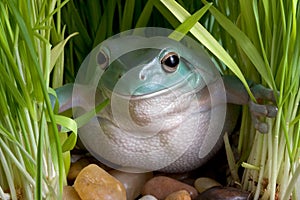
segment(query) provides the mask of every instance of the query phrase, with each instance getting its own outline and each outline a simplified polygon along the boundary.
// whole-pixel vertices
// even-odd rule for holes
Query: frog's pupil
[[[177,66],[179,63],[179,57],[176,55],[172,55],[170,56],[166,59],[164,64],[167,66],[172,68],[177,67]]]

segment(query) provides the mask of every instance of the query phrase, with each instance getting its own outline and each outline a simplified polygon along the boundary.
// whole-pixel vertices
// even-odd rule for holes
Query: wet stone
[[[243,191],[239,189],[231,187],[214,187],[205,191],[198,196],[197,200],[238,200],[252,200],[253,198],[251,193]]]
[[[71,164],[69,172],[67,178],[69,182],[73,182],[82,169],[90,164],[89,160],[85,158],[83,158]]]
[[[153,173],[152,172],[144,173],[129,173],[116,170],[113,170],[109,171],[109,173],[121,182],[124,186],[126,190],[127,200],[133,200],[140,195],[143,188],[143,187],[147,181],[153,177]]]
[[[191,200],[190,194],[185,190],[182,190],[172,193],[171,194],[167,196],[165,200]]]
[[[195,181],[195,179],[191,173],[192,172],[185,172],[183,173],[163,173],[156,175],[159,176],[165,176],[175,179],[179,181],[187,184],[193,186]]]
[[[194,185],[198,192],[201,193],[209,189],[210,188],[218,186],[222,186],[222,185],[213,179],[204,177],[202,177],[195,180]]]
[[[126,192],[124,186],[119,181],[104,170],[98,166],[94,164],[90,164],[81,171],[78,175],[74,183],[74,187],[77,192],[82,200],[88,200],[95,199],[108,200],[115,199],[122,200],[126,200]]]
[[[176,192],[180,190],[185,190],[188,192],[192,199],[194,199],[198,196],[198,192],[195,188],[191,186],[171,178],[163,176],[158,176],[149,180],[144,186],[142,193],[142,195],[147,195],[149,194],[154,196],[158,199],[160,200],[164,200],[167,196],[174,192]]]
[[[157,198],[151,195],[146,195],[144,196],[137,200],[157,200]]]
[[[63,191],[63,200],[81,200],[74,188],[71,186],[64,186]]]

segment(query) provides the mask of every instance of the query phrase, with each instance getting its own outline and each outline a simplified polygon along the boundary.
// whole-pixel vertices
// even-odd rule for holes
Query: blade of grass
[[[5,172],[4,174],[6,178],[9,188],[11,188],[10,194],[12,199],[17,199],[17,193],[14,186],[14,181],[12,179],[13,176],[11,174],[11,168],[12,167],[8,166],[7,158],[4,157],[5,154],[4,153],[0,147],[0,158],[2,165],[4,173]],[[1,139],[0,138],[0,142],[3,144]]]
[[[108,1],[106,5],[106,9],[104,11],[103,15],[102,15],[100,24],[97,30],[97,32],[93,43],[93,47],[94,47],[104,40],[107,36],[110,36],[113,32],[114,17],[113,13],[115,13],[116,8],[117,4],[116,0],[111,0],[113,1]]]
[[[109,99],[107,99],[105,100],[95,107],[95,109],[93,109],[87,112],[83,115],[75,119],[75,120],[77,123],[79,129],[81,127],[88,122],[94,117],[95,117],[95,114],[99,112],[101,110],[106,106],[108,105],[109,101]]]
[[[133,16],[134,10],[135,0],[127,0],[126,2],[125,0],[125,5],[123,11],[122,20],[120,30],[122,32],[131,28],[132,26]]]
[[[226,132],[224,136],[223,135],[225,147],[228,163],[231,175],[232,176],[234,181],[238,183],[240,183],[240,180],[238,174],[238,169],[235,163],[236,163],[235,160],[233,152],[231,147],[230,144],[229,140],[228,135]]]
[[[97,32],[99,25],[99,21],[101,20],[102,14],[103,14],[101,9],[98,8],[101,8],[101,1],[91,0],[93,1],[86,1],[86,7],[85,12],[87,16],[89,27],[91,27],[91,35],[94,39]]]
[[[163,3],[159,0],[151,0],[156,9],[160,12],[169,23],[174,27],[176,27],[180,25],[179,20],[171,13],[169,11],[167,7],[163,5]]]
[[[66,139],[62,145],[62,152],[70,151],[71,150],[75,147],[77,139],[77,124],[74,120],[64,116],[58,115],[55,116],[55,117],[58,124],[66,128],[71,131],[71,135]],[[68,132],[66,131],[61,131],[64,132]]]
[[[41,200],[43,199],[42,182],[43,174],[43,170],[42,164],[43,166],[42,160],[43,162],[43,155],[42,157],[44,146],[44,131],[42,130],[46,130],[45,129],[43,122],[42,124],[39,131],[41,133],[38,139],[38,143],[37,160],[37,168],[36,183],[37,189],[36,187],[35,194],[35,198]],[[44,117],[44,115],[41,116]]]
[[[145,5],[143,10],[139,17],[139,18],[135,26],[135,28],[144,27],[146,26],[150,18],[151,14],[153,10],[153,5],[152,1],[147,1],[146,5]]]
[[[180,41],[190,30],[200,19],[207,11],[212,4],[213,3],[209,4],[208,4],[203,7],[196,12],[185,20],[182,24],[177,27],[174,32],[169,35],[168,37],[177,41]],[[184,34],[179,37],[178,37],[179,35],[175,33],[178,32]]]
[[[59,43],[54,47],[53,48],[51,51],[51,57],[50,70],[51,72],[53,68],[58,59],[63,52],[64,48],[64,47],[68,41],[68,40],[72,38],[74,36],[79,34],[77,33],[77,32],[70,35],[65,39]]]

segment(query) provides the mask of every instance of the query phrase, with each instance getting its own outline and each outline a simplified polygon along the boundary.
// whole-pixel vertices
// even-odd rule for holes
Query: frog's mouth
[[[138,85],[133,89],[130,90],[130,93],[124,89],[124,84],[127,80],[118,81],[112,91],[110,88],[101,85],[101,89],[106,97],[111,98],[111,96],[129,100],[129,99],[133,100],[153,98],[158,96],[162,96],[171,92],[179,93],[183,94],[192,93],[197,93],[206,87],[207,83],[202,80],[200,80],[199,73],[191,72],[185,78],[180,80],[172,85],[167,85],[153,82],[147,83],[146,82]]]

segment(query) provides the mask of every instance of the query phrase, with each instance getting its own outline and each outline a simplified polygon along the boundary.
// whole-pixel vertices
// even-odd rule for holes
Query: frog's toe
[[[255,103],[252,101],[250,101],[249,104],[249,108],[251,112],[252,120],[256,129],[260,132],[263,133],[267,133],[268,131],[268,127],[267,123],[260,121],[259,117],[270,117],[272,118],[276,116],[277,114],[278,109],[276,106],[272,105],[262,105]]]
[[[276,105],[276,101],[275,94],[279,95],[279,91],[275,92],[271,89],[265,87],[262,85],[258,84],[251,87],[251,90],[254,96],[258,102],[262,103],[264,104],[257,104],[250,100],[249,105],[251,111],[255,116],[270,117],[272,118],[276,116],[277,114],[278,109]],[[265,104],[263,103],[267,103],[268,102],[272,104]]]
[[[267,88],[260,84],[258,84],[253,86],[252,85],[251,90],[253,94],[256,99],[263,99],[268,100],[274,103],[276,102],[275,95],[274,91],[271,89]],[[278,91],[277,93],[279,93]]]
[[[254,114],[251,114],[253,124],[254,124],[255,129],[262,133],[267,133],[269,129],[268,124],[262,121],[260,121],[259,116],[255,116]]]
[[[267,109],[267,115],[265,116],[272,118],[276,117],[278,111],[278,107],[273,105],[265,105]]]
[[[258,120],[257,120],[254,125],[255,129],[262,133],[267,133],[269,129],[268,124],[264,122],[262,122]]]
[[[249,106],[251,113],[255,116],[269,117],[271,118],[275,117],[277,114],[278,109],[277,106],[273,105],[263,105],[255,103],[252,101],[249,102]]]

